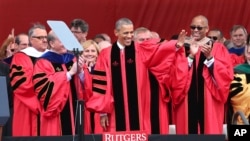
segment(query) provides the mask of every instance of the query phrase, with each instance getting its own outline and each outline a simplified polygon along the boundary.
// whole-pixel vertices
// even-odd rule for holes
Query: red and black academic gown
[[[245,62],[245,56],[243,55],[238,56],[238,55],[234,53],[230,53],[231,63],[232,61],[233,67],[234,67]]]
[[[145,64],[155,76],[158,84],[159,83],[158,94],[152,93],[150,99],[151,104],[151,108],[150,112],[152,132],[154,134],[158,132],[153,132],[159,130],[158,134],[169,134],[169,121],[171,121],[171,115],[168,107],[171,100],[173,93],[183,93],[185,89],[184,88],[187,82],[185,78],[187,78],[188,72],[188,68],[186,65],[187,61],[184,48],[177,49],[175,46],[177,40],[158,42],[158,40],[150,40],[137,45],[137,48],[140,53],[142,57],[142,60]],[[145,113],[150,114],[146,110]]]
[[[102,133],[102,128],[100,124],[100,114],[92,112],[87,109],[85,109],[84,112],[84,122],[85,120],[84,133],[87,134],[98,133]],[[86,66],[83,67],[84,73],[84,86],[82,90],[84,96],[86,101],[93,95],[92,86],[92,75],[94,67],[90,67],[92,68],[90,69]]]
[[[224,109],[224,105],[227,100],[230,85],[233,78],[233,72],[232,63],[230,60],[230,56],[226,48],[222,45],[218,43],[214,43],[212,53],[213,58],[214,56],[214,63],[209,68],[203,64],[206,58],[200,51],[196,54],[193,64],[189,71],[189,77],[188,82],[186,88],[186,92],[180,95],[176,95],[173,97],[174,109],[174,115],[176,127],[176,133],[179,134],[197,133],[212,134],[223,134]],[[194,78],[197,80],[195,82]],[[200,121],[198,124],[198,119]]]
[[[115,42],[112,47],[106,48],[102,51],[98,57],[93,74],[93,94],[87,102],[86,104],[87,108],[96,112],[104,113],[108,113],[110,126],[109,124],[108,132],[109,131],[113,132],[118,131],[122,131],[145,130],[143,120],[142,108],[148,108],[146,107],[142,107],[142,103],[141,98],[143,96],[149,95],[150,91],[149,86],[148,73],[146,67],[142,63],[138,55],[135,50],[134,43],[131,44],[131,46],[126,46],[124,50],[124,57],[123,59],[121,51]],[[147,131],[149,134],[150,130]]]
[[[75,117],[76,101],[78,97],[82,98],[80,91],[76,92],[76,89],[82,86],[77,83],[78,76],[77,75],[69,81],[68,82],[66,74],[70,69],[74,62],[74,55],[68,53],[61,55],[49,51],[38,59],[34,67],[34,74],[33,79],[35,87],[35,92],[40,102],[42,108],[41,113],[41,136],[50,136],[71,135],[75,135]]]
[[[134,47],[134,43],[130,46],[125,47],[124,54],[125,60],[121,59],[122,58],[122,54],[116,43],[111,48],[107,48],[102,51],[99,56],[95,67],[93,83],[93,95],[87,103],[87,108],[95,111],[104,113],[108,113],[110,118],[110,122],[109,131],[124,131],[143,130],[150,134],[151,132],[151,105],[150,86],[147,65],[151,65],[143,62],[142,59],[146,60],[143,55],[138,52],[137,48]],[[160,118],[165,119],[157,121],[164,121],[168,122],[168,118],[166,112],[167,107],[166,102],[163,110],[158,107],[157,113],[161,115]],[[169,78],[169,74],[160,72],[159,76],[162,82]],[[168,134],[168,123],[164,124],[160,123],[165,129],[160,131],[166,131]],[[163,58],[170,54],[175,53],[175,49],[171,48],[172,52],[159,57]],[[172,66],[167,63],[172,64],[173,60],[169,59],[172,61],[163,63],[160,65]],[[151,57],[152,60],[156,61],[152,55]],[[166,72],[170,72],[167,69]],[[171,45],[174,47],[174,44]]]
[[[36,51],[33,47],[29,47],[19,52],[18,52],[14,55],[12,59],[10,68],[11,68],[10,76],[11,80],[11,84],[13,92],[13,106],[14,104],[13,112],[13,116],[12,135],[15,136],[37,136],[38,134],[38,128],[39,122],[38,118],[40,109],[40,105],[34,91],[34,86],[32,81],[33,71],[34,62],[36,58],[41,56],[42,54],[43,53]]]

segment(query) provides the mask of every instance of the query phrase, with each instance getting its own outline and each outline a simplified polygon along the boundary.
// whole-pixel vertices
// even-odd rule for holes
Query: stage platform
[[[149,141],[225,141],[225,135],[149,135]],[[55,137],[3,137],[3,140],[1,141],[79,141],[77,136],[73,137],[74,136],[64,136],[58,137],[59,136]],[[85,135],[83,141],[102,141],[102,135],[98,134],[95,134],[91,135]]]

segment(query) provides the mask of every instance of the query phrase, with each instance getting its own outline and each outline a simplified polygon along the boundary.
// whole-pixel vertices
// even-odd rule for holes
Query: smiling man
[[[10,76],[11,78],[11,84],[13,91],[13,102],[14,106],[13,117],[13,121],[12,136],[35,136],[39,135],[39,124],[40,105],[36,95],[34,91],[34,85],[32,79],[34,68],[34,64],[38,57],[44,54],[47,50],[48,45],[47,42],[47,32],[44,25],[36,24],[30,28],[28,33],[29,39],[31,46],[24,49],[14,54],[13,57],[10,68],[11,68]]]
[[[189,68],[184,66],[187,64],[186,57],[184,53],[184,48],[178,50],[176,45],[177,41],[165,42],[160,42],[160,39],[154,39],[145,41],[140,43],[138,42],[133,42],[134,28],[132,21],[126,18],[121,18],[116,23],[114,32],[118,40],[110,47],[103,49],[98,57],[93,74],[93,95],[86,103],[88,109],[101,113],[106,113],[101,115],[101,125],[105,131],[113,132],[120,131],[142,131],[148,133],[168,134],[168,116],[167,109],[159,108],[164,106],[166,107],[169,100],[172,87],[170,88],[171,84],[175,84],[178,88],[183,86],[172,79],[177,75],[169,74],[175,71],[172,70],[179,67],[172,65],[177,56],[184,60],[177,63],[183,68]],[[151,96],[151,90],[148,71],[152,71],[161,85],[162,86],[159,91],[163,91],[162,95],[155,95]],[[181,78],[185,77],[182,69],[178,74]],[[152,118],[152,114],[156,114],[156,118]],[[182,36],[181,37],[185,36],[185,32],[181,32]],[[158,101],[153,106],[152,101]],[[157,103],[162,101],[161,105]],[[158,108],[153,110],[153,107]],[[179,78],[182,82],[186,83]]]
[[[210,39],[206,37],[206,34],[209,30],[208,19],[202,15],[198,15],[192,19],[190,27],[191,31],[190,52],[188,56],[189,76],[188,81],[186,87],[186,95],[176,95],[173,97],[179,99],[179,103],[174,103],[174,112],[176,124],[177,134],[223,134],[222,130],[224,118],[224,105],[227,99],[229,91],[230,84],[233,78],[233,71],[228,51],[223,45],[223,44],[215,42],[212,45],[210,41],[207,45],[207,43]]]

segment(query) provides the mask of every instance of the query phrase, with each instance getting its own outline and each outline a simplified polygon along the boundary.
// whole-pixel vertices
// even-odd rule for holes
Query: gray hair
[[[51,48],[50,42],[56,40],[58,38],[55,33],[56,32],[50,31],[47,37],[47,40],[49,48]]]
[[[29,39],[33,34],[35,29],[42,29],[46,30],[45,26],[39,23],[34,24],[29,30],[28,33]]]
[[[122,25],[133,25],[133,23],[130,19],[126,18],[122,18],[118,20],[115,25],[115,29],[119,31]]]
[[[151,35],[152,37],[151,31],[148,29],[144,27],[141,27],[137,28],[134,32],[134,37],[137,38],[137,35],[140,33],[144,33],[149,32]]]
[[[241,25],[233,25],[233,26],[230,31],[230,35],[232,35],[232,33],[239,29],[242,29],[246,36],[248,35],[248,33],[245,27]]]

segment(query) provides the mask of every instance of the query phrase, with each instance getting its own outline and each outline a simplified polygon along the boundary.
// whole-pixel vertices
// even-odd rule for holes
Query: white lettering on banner
[[[139,131],[139,132],[134,131],[131,131],[127,132],[119,132],[109,133],[111,132],[103,134],[103,141],[148,141],[148,135],[144,132]]]

